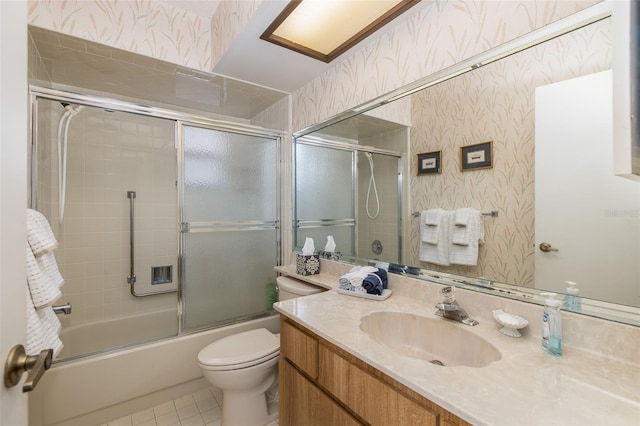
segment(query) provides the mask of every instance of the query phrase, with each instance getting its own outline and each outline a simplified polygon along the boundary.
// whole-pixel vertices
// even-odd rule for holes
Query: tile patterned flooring
[[[111,421],[101,426],[221,426],[221,394],[212,388],[208,388],[153,407],[134,414]],[[270,423],[265,426],[278,426],[278,420]]]

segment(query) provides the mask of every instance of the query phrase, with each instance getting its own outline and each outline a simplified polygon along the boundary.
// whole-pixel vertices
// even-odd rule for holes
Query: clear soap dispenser
[[[555,298],[557,293],[545,293],[540,294],[548,297],[545,301],[543,316],[542,331],[542,346],[545,351],[553,355],[558,356],[562,355],[562,330],[560,308],[560,302]]]
[[[564,281],[568,286],[566,290],[566,294],[564,298],[564,302],[563,307],[567,310],[575,312],[580,312],[581,308],[581,299],[579,295],[579,290],[576,286],[577,284],[572,281]]]

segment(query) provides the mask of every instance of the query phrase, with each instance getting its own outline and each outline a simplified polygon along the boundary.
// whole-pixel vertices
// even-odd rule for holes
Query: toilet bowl
[[[269,404],[266,394],[271,387],[277,387],[278,362],[280,345],[279,334],[274,334],[266,329],[262,328],[230,335],[211,343],[199,352],[198,361],[204,376],[212,385],[222,390],[223,395],[222,410],[222,426],[262,426],[278,418],[278,401]],[[319,292],[323,289],[286,277],[277,277],[279,301]]]

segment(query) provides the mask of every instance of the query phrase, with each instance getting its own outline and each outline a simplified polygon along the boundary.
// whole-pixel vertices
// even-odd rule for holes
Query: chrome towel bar
[[[136,197],[136,191],[127,191],[127,197],[130,201],[130,274],[127,279],[127,281],[131,286],[131,293],[134,294],[134,289],[133,285],[135,284],[136,280],[134,262],[134,200]]]

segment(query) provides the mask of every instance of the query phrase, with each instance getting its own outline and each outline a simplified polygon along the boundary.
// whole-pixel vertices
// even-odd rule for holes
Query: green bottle
[[[273,304],[278,301],[276,284],[271,279],[265,286],[265,294],[266,310],[273,310]]]

